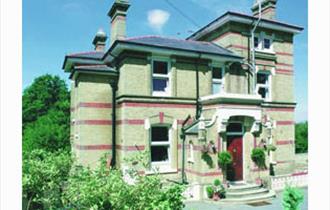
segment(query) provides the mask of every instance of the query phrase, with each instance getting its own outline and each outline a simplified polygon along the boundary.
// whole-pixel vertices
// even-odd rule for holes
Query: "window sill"
[[[177,169],[167,168],[159,168],[158,170],[152,171],[154,170],[146,171],[145,174],[147,175],[151,175],[159,173],[160,174],[168,174],[177,173],[178,171]]]
[[[255,49],[255,51],[261,53],[265,53],[275,55],[275,52],[273,50],[267,49],[269,50],[265,49]]]
[[[172,95],[170,93],[166,92],[152,92],[152,96],[165,97],[169,97]]]
[[[188,161],[187,159],[188,163],[194,164],[194,160],[192,159],[188,159]]]

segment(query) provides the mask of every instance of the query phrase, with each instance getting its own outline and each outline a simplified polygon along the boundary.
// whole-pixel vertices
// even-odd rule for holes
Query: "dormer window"
[[[271,86],[270,73],[266,72],[258,72],[257,75],[257,84],[256,89],[258,94],[261,95],[262,98],[266,100],[270,100],[271,92]]]
[[[218,94],[222,92],[223,92],[224,78],[224,69],[220,67],[213,67],[212,72],[212,94]]]
[[[169,63],[166,61],[153,61],[152,66],[153,73],[152,76],[152,95],[157,96],[170,96],[170,84],[169,67]]]

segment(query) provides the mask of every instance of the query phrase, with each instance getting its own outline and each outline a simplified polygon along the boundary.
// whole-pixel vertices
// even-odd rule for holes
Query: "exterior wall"
[[[73,146],[77,160],[77,164],[88,165],[92,167],[97,166],[99,158],[106,154],[111,153],[111,134],[112,130],[111,123],[111,105],[112,95],[111,87],[109,83],[109,80],[101,76],[93,75],[95,76],[81,75],[76,79],[76,85],[71,93],[74,100],[71,104],[72,108],[72,115],[74,122],[71,127],[74,137]]]
[[[274,160],[278,163],[275,167],[275,173],[276,175],[292,173],[294,169],[295,150],[294,139],[295,138],[294,133],[294,108],[264,108],[264,112],[274,120],[276,121],[276,127],[272,135],[274,136],[274,144],[277,148],[274,154]]]
[[[148,59],[138,58],[130,58],[124,60],[123,63],[120,68],[120,76],[118,86],[118,96],[125,95],[137,95],[150,96],[151,94],[151,88],[150,90],[151,84],[151,63],[146,60]]]

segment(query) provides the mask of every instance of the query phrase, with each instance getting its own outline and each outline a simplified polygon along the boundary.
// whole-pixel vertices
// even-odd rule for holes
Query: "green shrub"
[[[71,209],[116,209],[120,210],[125,209],[135,210],[144,209],[169,209],[178,210],[183,209],[184,205],[183,202],[184,198],[182,194],[184,189],[183,185],[171,184],[164,185],[158,175],[148,176],[138,176],[134,177],[136,181],[134,185],[128,185],[124,180],[120,171],[106,168],[104,163],[98,168],[94,170],[80,167],[72,169],[72,174],[68,181],[68,185],[65,191],[63,201],[64,199],[66,206],[64,207]]]
[[[286,186],[284,191],[283,194],[283,198],[282,202],[283,208],[285,210],[300,210],[299,205],[303,202],[304,198],[304,197],[301,191],[296,188],[290,187],[291,186]]]
[[[266,159],[265,154],[265,153],[264,149],[260,148],[255,148],[253,150],[252,149],[251,158],[256,165],[261,169],[265,169],[266,168],[265,157]]]
[[[35,150],[30,153],[23,153],[23,174],[22,178],[23,194],[23,198],[26,203],[27,209],[52,209],[59,208],[62,206],[61,195],[62,197],[63,187],[68,177],[69,172],[71,167],[71,158],[69,152],[60,151],[53,153],[48,152],[43,150]]]
[[[208,198],[212,198],[214,193],[214,188],[211,186],[207,186],[206,189],[206,191]]]

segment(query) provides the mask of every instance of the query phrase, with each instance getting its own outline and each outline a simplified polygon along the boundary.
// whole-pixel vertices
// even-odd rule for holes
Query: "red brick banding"
[[[277,140],[276,143],[276,145],[287,145],[294,144],[294,141],[292,140]]]
[[[79,150],[110,150],[112,149],[112,145],[107,145],[109,144],[103,145],[104,144],[98,145],[83,145],[75,144],[74,147]],[[116,145],[116,149],[124,151],[138,151],[145,150],[145,146],[144,145],[130,146]]]
[[[299,176],[306,175],[309,173],[307,172],[296,172],[298,173],[293,173],[292,176]]]
[[[276,125],[283,126],[289,125],[293,125],[296,123],[293,121],[278,121],[277,120]]]
[[[152,108],[195,108],[195,105],[191,104],[182,104],[164,103],[147,103],[129,102],[126,102],[119,104],[119,107],[135,107]]]
[[[276,108],[266,108],[265,111],[268,112],[293,112],[296,110],[293,108],[283,108],[280,107]]]
[[[196,171],[189,169],[185,169],[185,172],[188,173],[193,174],[199,176],[205,177],[206,176],[218,176],[222,175],[221,171],[211,172],[206,172],[204,173]],[[181,170],[180,168],[179,171]]]

